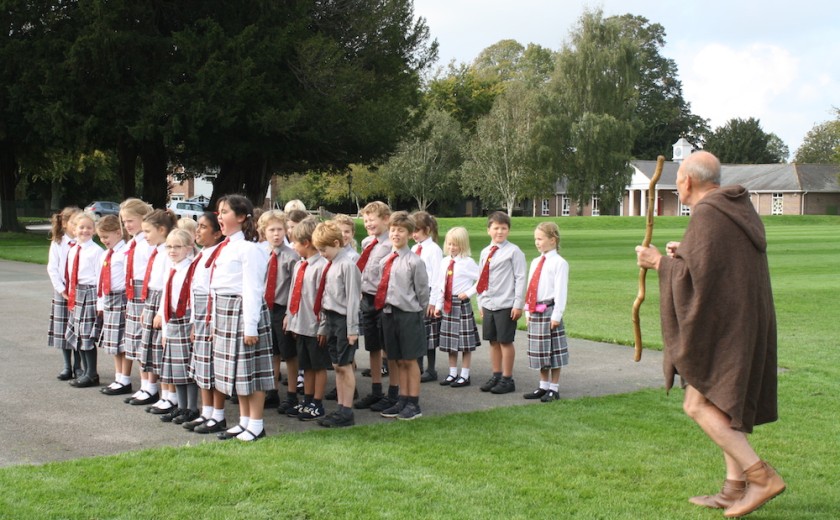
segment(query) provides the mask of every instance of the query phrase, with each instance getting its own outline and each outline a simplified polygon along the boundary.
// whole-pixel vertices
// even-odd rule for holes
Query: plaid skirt
[[[270,314],[266,305],[262,304],[258,328],[258,342],[254,345],[244,345],[244,328],[242,312],[242,297],[238,295],[217,295],[214,302],[214,310],[215,316],[213,344],[213,365],[215,380],[215,389],[227,395],[232,395],[234,389],[238,395],[250,395],[257,391],[264,391],[274,389],[271,343]]]
[[[74,310],[69,311],[68,322],[65,333],[65,339],[68,343],[70,348],[89,351],[95,348],[101,331],[101,324],[97,318],[96,303],[96,285],[78,285],[76,292],[76,298]]]
[[[444,352],[459,352],[474,351],[481,343],[476,324],[470,299],[462,301],[457,296],[453,296],[451,312],[442,314],[440,329],[440,350]]]
[[[166,384],[185,385],[194,382],[189,374],[189,369],[192,350],[192,343],[190,339],[192,328],[190,321],[190,313],[188,310],[182,318],[172,317],[169,322],[165,324],[167,334],[163,352],[161,376],[161,382]]]
[[[440,342],[441,318],[435,317],[434,316],[430,317],[424,314],[424,323],[427,341],[427,346],[428,350],[433,350],[439,347]]]
[[[551,304],[541,313],[530,313],[527,331],[528,339],[528,346],[527,355],[530,368],[539,370],[560,368],[567,365],[569,360],[568,347],[563,320],[555,330],[550,330],[551,313],[555,305]]]
[[[128,300],[126,306],[125,329],[124,350],[128,359],[140,361],[139,352],[142,339],[142,324],[141,319],[144,306],[144,302],[140,297],[142,289],[142,280],[134,280],[135,292],[135,298]]]
[[[144,372],[150,372],[157,375],[161,375],[163,352],[163,348],[161,340],[162,336],[161,329],[153,329],[153,320],[159,308],[163,291],[150,289],[145,302],[141,316],[142,336],[139,349],[137,355],[139,361]]]
[[[68,322],[68,312],[67,301],[60,292],[55,291],[52,302],[48,333],[48,346],[52,348],[61,349],[72,349],[73,347],[67,342],[65,338]]]
[[[99,346],[105,350],[109,355],[115,355],[124,352],[125,320],[126,304],[126,295],[124,291],[109,293],[104,298],[101,341]]]
[[[207,319],[207,311],[209,294],[201,294],[193,293],[192,309],[195,313],[194,322],[194,333],[193,352],[190,362],[188,377],[196,382],[199,388],[207,390],[214,388],[213,354],[213,340],[211,327]]]

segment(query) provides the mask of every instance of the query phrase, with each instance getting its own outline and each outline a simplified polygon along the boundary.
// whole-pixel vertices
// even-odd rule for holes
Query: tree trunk
[[[220,166],[220,170],[213,184],[213,190],[208,207],[215,208],[218,199],[225,195],[242,193],[244,181],[238,164],[232,160],[223,160]]]
[[[242,160],[231,160],[225,161],[221,164],[220,171],[215,181],[210,204],[214,205],[221,196],[233,194],[243,194],[257,207],[261,208],[265,205],[266,195],[271,179],[269,163],[267,159],[260,157],[254,159]]]
[[[19,179],[18,174],[19,167],[13,147],[9,141],[0,141],[0,231],[10,232],[22,230],[17,220],[15,191]]]
[[[137,146],[133,139],[129,136],[123,133],[118,137],[117,142],[118,174],[122,184],[122,190],[123,200],[136,196],[136,164],[138,155]]]
[[[158,136],[152,141],[148,141],[141,144],[141,149],[140,154],[143,165],[143,199],[156,208],[165,208],[168,197],[167,166],[167,152],[162,137]]]

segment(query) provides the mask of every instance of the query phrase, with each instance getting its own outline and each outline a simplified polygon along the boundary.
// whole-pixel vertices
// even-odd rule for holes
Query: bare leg
[[[515,349],[513,343],[500,343],[502,373],[503,377],[512,377],[512,374],[515,356]]]
[[[502,351],[500,342],[490,341],[490,356],[492,372],[495,373],[499,373],[503,372],[502,367]]]
[[[416,359],[411,359],[407,360],[398,360],[401,392],[402,395],[410,397],[418,397],[420,390],[420,377],[419,366]]]

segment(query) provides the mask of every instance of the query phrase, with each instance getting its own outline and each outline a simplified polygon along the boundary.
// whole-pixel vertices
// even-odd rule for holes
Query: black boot
[[[73,377],[77,378],[81,377],[84,373],[84,369],[82,365],[82,356],[80,350],[74,350],[70,352],[72,352],[74,356],[73,367]]]
[[[72,351],[67,349],[62,349],[61,351],[63,356],[64,366],[63,370],[57,375],[57,379],[64,381],[71,380],[74,376],[72,365]]]

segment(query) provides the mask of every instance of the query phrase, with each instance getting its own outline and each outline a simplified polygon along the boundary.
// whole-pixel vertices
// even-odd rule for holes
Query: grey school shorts
[[[482,308],[483,317],[482,330],[482,337],[490,342],[509,343],[514,343],[517,322],[510,318],[512,308],[493,310]]]
[[[327,344],[332,364],[339,366],[346,366],[352,364],[358,344],[358,339],[355,345],[350,345],[347,338],[347,323],[346,316],[332,311],[323,311],[326,318],[326,332]]]
[[[280,356],[283,361],[296,358],[297,352],[296,341],[290,333],[283,331],[282,327],[284,318],[286,314],[286,306],[275,304],[271,310],[272,346],[272,355]]]
[[[425,327],[423,319],[424,311],[408,312],[392,307],[390,312],[382,312],[381,317],[382,327],[388,359],[393,361],[415,359],[426,355],[427,350],[427,341],[425,333]]]

